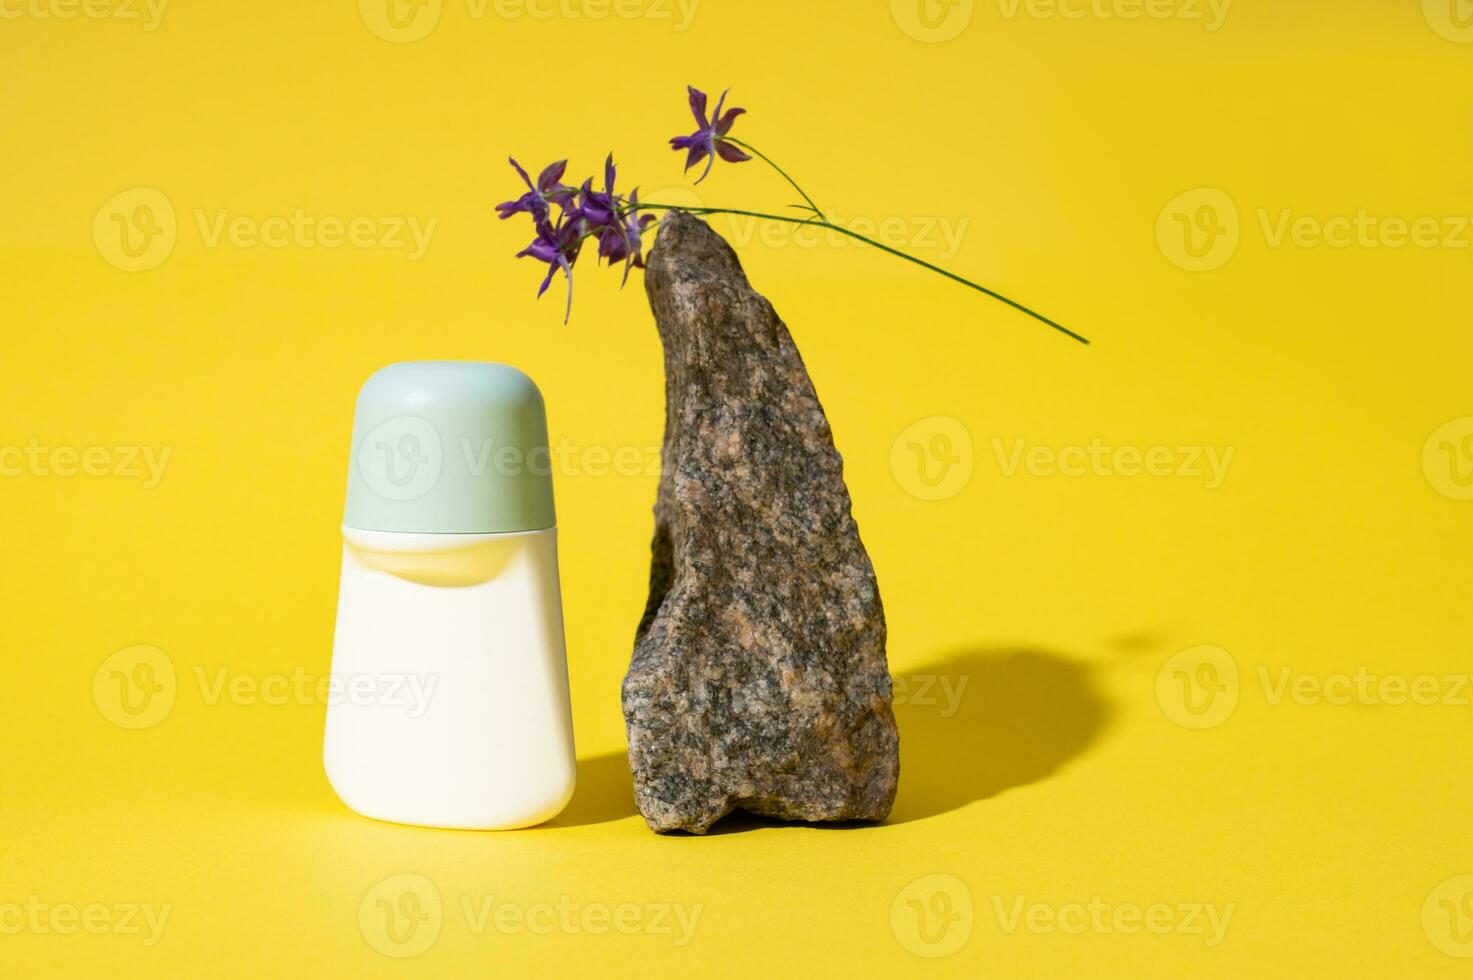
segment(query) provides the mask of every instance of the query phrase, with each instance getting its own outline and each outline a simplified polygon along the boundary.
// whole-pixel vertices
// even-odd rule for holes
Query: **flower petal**
[[[707,128],[708,124],[706,116],[706,110],[707,98],[706,94],[688,85],[689,105],[701,129]]]
[[[528,199],[528,195],[523,195],[523,197],[510,201],[503,202],[495,206],[499,215],[502,220],[509,218],[515,214],[530,210]]]
[[[571,313],[571,307],[573,296],[573,289],[572,270],[570,265],[566,261],[562,261],[561,266],[565,274],[568,286],[568,292],[564,323],[566,325],[570,319]],[[549,269],[549,280],[552,272],[551,266]]]
[[[752,159],[752,157],[733,144],[724,140],[716,140],[716,150],[723,160],[733,163],[744,162]]]
[[[716,106],[711,116],[711,121],[713,124],[722,113],[722,108],[729,89],[722,91]],[[709,126],[703,125],[703,128],[710,128]]]
[[[535,189],[535,188],[528,174],[514,158],[508,157],[510,163],[521,177],[529,189]]]
[[[709,175],[716,158],[715,154],[710,154],[706,167],[699,178],[694,181],[694,184],[698,185]],[[703,157],[706,153],[703,148]]]
[[[566,169],[567,160],[561,160],[548,165],[540,174],[536,188],[545,193],[557,185]]]
[[[725,112],[714,124],[715,131],[718,136],[724,136],[731,128],[737,117],[745,113],[746,109],[733,107]]]
[[[708,153],[708,149],[704,143],[689,146],[689,151],[684,169],[687,171],[707,157]]]

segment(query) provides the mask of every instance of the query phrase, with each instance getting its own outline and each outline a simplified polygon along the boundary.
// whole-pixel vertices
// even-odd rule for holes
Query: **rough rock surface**
[[[734,808],[789,821],[881,820],[889,814],[898,784],[898,743],[885,650],[886,629],[874,571],[858,535],[831,430],[794,343],[770,304],[750,287],[734,253],[721,238],[693,216],[673,211],[662,219],[645,282],[665,351],[667,421],[657,502],[650,595],[622,693],[637,804],[652,830],[702,832]]]

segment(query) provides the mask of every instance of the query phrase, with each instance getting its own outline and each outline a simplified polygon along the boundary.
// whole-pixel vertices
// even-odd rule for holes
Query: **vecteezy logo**
[[[892,931],[900,945],[915,955],[926,958],[938,958],[952,955],[968,941],[973,928],[974,914],[972,896],[966,884],[957,877],[946,874],[930,874],[914,880],[899,891],[892,903],[890,916]]]
[[[1204,187],[1186,191],[1171,200],[1159,214],[1156,226],[1158,246],[1166,258],[1178,267],[1188,271],[1208,271],[1219,268],[1232,258],[1238,247],[1240,236],[1239,214],[1233,199],[1222,190]]]
[[[396,43],[410,43],[424,38],[437,26],[442,12],[443,0],[359,0],[360,16],[369,30],[382,39]]]
[[[163,263],[173,251],[177,238],[177,224],[173,205],[167,196],[153,188],[139,187],[122,191],[105,202],[95,215],[92,229],[94,243],[102,257],[117,268],[131,272],[147,271]]]
[[[937,501],[953,497],[962,491],[971,479],[974,465],[974,451],[971,435],[963,423],[952,417],[938,416],[920,420],[905,429],[892,444],[890,458],[892,474],[902,489],[921,500]]]
[[[1192,729],[1207,729],[1221,724],[1231,716],[1237,705],[1240,691],[1240,680],[1236,660],[1225,650],[1217,646],[1203,645],[1181,651],[1168,660],[1159,671],[1156,680],[1156,694],[1158,703],[1168,718],[1181,726]]]
[[[440,933],[443,918],[441,898],[437,888],[428,878],[415,874],[398,874],[382,880],[366,893],[359,906],[359,928],[366,941],[381,954],[395,958],[409,958],[422,954],[436,942]]]
[[[95,672],[93,680],[93,699],[103,717],[122,728],[136,730],[152,727],[160,723],[171,713],[177,694],[176,670],[170,657],[157,647],[140,645],[120,650],[108,657]]]
[[[1473,42],[1473,0],[1423,0],[1423,9],[1425,18],[1434,31],[1447,40],[1463,43]]]
[[[1446,955],[1459,958],[1473,957],[1473,874],[1462,874],[1444,881],[1429,893],[1422,908],[1422,923],[1424,932],[1433,946]]]
[[[1422,461],[1424,475],[1435,490],[1451,499],[1463,501],[1473,500],[1473,416],[1451,420],[1440,427],[1428,438],[1423,448]]]
[[[970,24],[974,9],[974,0],[891,0],[892,17],[900,28],[911,37],[927,43],[939,43],[955,38]]]
[[[388,500],[407,501],[421,498],[438,484],[442,468],[443,454],[441,440],[434,426],[424,419],[412,416],[400,416],[386,421],[375,427],[359,445],[357,454],[360,473],[371,490]]]

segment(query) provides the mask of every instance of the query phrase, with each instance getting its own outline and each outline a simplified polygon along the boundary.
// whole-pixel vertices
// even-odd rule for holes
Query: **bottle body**
[[[460,829],[510,829],[538,824],[558,814],[573,794],[575,763],[558,573],[556,529],[462,534],[364,530],[345,526],[341,584],[323,758],[329,781],[343,802],[362,815],[392,822]]]

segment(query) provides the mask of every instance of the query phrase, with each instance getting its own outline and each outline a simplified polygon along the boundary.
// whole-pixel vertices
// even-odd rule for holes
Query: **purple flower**
[[[599,235],[599,255],[611,264],[622,261],[626,264],[621,285],[627,282],[630,268],[644,268],[642,256],[642,232],[657,219],[649,213],[639,214],[638,209],[638,192],[636,188],[629,196],[626,206],[626,214],[613,224],[606,227]]]
[[[670,141],[672,148],[688,150],[685,167],[686,171],[703,160],[707,160],[706,168],[695,183],[699,184],[708,175],[717,155],[729,162],[735,163],[749,160],[753,158],[724,138],[739,115],[745,113],[745,109],[733,108],[721,113],[727,91],[723,92],[709,121],[706,116],[707,95],[688,85],[690,107],[700,128],[689,136],[674,137]]]
[[[508,160],[530,189],[516,200],[504,202],[495,207],[503,221],[515,214],[525,212],[531,214],[537,222],[546,222],[550,216],[550,205],[556,202],[564,211],[571,210],[575,189],[559,183],[567,164],[566,160],[558,161],[547,166],[540,174],[536,184],[532,182],[527,173],[513,157]]]
[[[529,256],[548,264],[548,271],[537,292],[539,299],[549,286],[555,271],[561,268],[568,282],[568,294],[565,324],[570,319],[572,295],[572,264],[576,261],[584,238],[578,219],[563,215],[554,227],[545,217],[537,221],[537,237],[515,257]]]
[[[601,192],[592,190],[592,177],[585,181],[580,189],[581,198],[578,207],[577,212],[584,222],[585,232],[594,233],[617,222],[619,208],[619,200],[614,191],[616,171],[611,153],[606,160],[604,175],[605,190]]]
[[[625,265],[623,282],[627,282],[630,268],[643,268],[641,232],[655,220],[654,215],[638,213],[637,188],[626,200],[614,191],[616,170],[611,153],[605,162],[604,191],[593,191],[591,178],[583,184],[577,213],[583,224],[583,233],[597,237],[599,244],[598,255],[611,264],[622,261]]]

